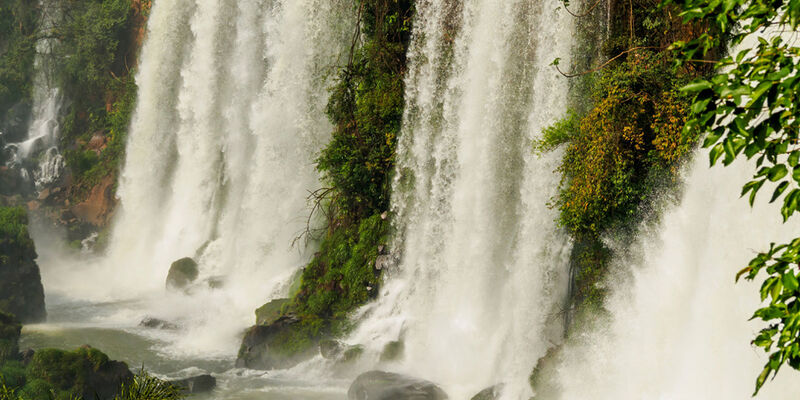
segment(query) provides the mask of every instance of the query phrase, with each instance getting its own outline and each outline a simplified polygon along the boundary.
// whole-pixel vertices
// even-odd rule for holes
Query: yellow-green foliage
[[[692,147],[695,138],[680,135],[686,118],[687,99],[678,93],[680,78],[673,72],[664,55],[642,52],[605,71],[595,84],[593,99],[595,105],[576,123],[556,125],[550,130],[575,130],[567,134],[557,133],[569,140],[560,170],[563,174],[562,190],[556,202],[561,213],[561,223],[578,235],[597,235],[612,225],[628,221],[636,212],[639,205],[652,191],[654,173],[666,178],[677,172],[677,165]]]

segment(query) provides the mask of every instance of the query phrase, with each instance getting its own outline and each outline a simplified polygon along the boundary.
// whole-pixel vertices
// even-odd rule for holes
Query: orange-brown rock
[[[113,174],[105,177],[96,185],[91,190],[90,194],[86,200],[70,208],[71,212],[81,221],[86,222],[99,227],[107,224],[114,211],[116,203],[113,193],[113,187],[115,183],[115,177]]]

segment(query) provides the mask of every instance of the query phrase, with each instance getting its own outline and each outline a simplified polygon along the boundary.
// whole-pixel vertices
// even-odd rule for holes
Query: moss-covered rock
[[[198,265],[195,260],[189,257],[184,257],[172,263],[169,270],[166,280],[166,288],[183,289],[196,280],[199,274]]]
[[[386,344],[383,349],[380,356],[380,360],[385,362],[388,361],[394,361],[402,358],[404,351],[404,342],[397,340],[399,341],[392,341]]]
[[[9,360],[16,359],[19,353],[18,342],[20,337],[21,325],[17,319],[13,315],[0,311],[0,365]]]
[[[487,388],[481,391],[471,398],[470,400],[494,400],[499,399],[501,394],[504,387],[504,384],[498,384]]]
[[[20,207],[0,207],[0,278],[0,310],[13,314],[22,322],[42,322],[46,317],[43,288],[39,268],[35,261],[37,257],[33,242],[27,230],[28,221],[26,211]]]
[[[256,325],[268,325],[273,323],[279,319],[283,315],[283,311],[287,311],[287,309],[292,304],[290,299],[283,298],[281,299],[274,299],[255,310],[256,320]]]
[[[318,330],[313,323],[303,322],[292,316],[282,316],[269,325],[255,325],[247,330],[243,339],[236,362],[237,367],[265,370],[289,368],[315,355],[318,348]]]
[[[100,351],[86,345],[73,351],[67,351],[55,349],[44,349],[36,351],[27,367],[27,382],[23,390],[23,394],[27,394],[33,398],[46,398],[48,397],[35,397],[53,390],[56,394],[58,399],[74,396],[85,399],[110,399],[119,393],[122,384],[128,383],[133,379],[133,375],[124,362],[109,360],[108,356]]]

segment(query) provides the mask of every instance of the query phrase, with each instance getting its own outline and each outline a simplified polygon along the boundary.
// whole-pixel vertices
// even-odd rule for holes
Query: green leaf
[[[691,93],[695,92],[699,92],[705,89],[710,89],[714,86],[708,80],[698,79],[678,89],[683,92]]]
[[[767,175],[768,179],[773,182],[775,182],[781,179],[787,175],[788,171],[787,167],[783,164],[779,164],[772,167]]]
[[[775,201],[788,187],[789,182],[787,181],[782,181],[778,186],[773,193],[773,194],[769,202],[771,203]]]
[[[800,286],[796,277],[791,271],[790,271],[782,276],[782,281],[784,286],[788,291],[793,292]]]

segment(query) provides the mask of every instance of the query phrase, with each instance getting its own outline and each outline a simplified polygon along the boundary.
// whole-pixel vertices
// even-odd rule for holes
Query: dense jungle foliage
[[[551,202],[560,212],[559,223],[569,231],[575,240],[571,262],[573,281],[572,306],[578,314],[602,310],[604,291],[602,283],[612,254],[603,239],[610,237],[624,242],[647,212],[648,205],[658,190],[678,184],[679,167],[693,148],[699,135],[682,135],[691,100],[680,88],[694,78],[709,73],[709,67],[690,65],[675,69],[675,55],[666,49],[674,40],[697,37],[705,28],[700,24],[683,25],[675,6],[661,7],[657,1],[612,2],[608,39],[603,45],[601,51],[606,62],[585,71],[561,71],[565,76],[582,81],[582,87],[589,91],[589,104],[575,104],[566,117],[544,130],[541,140],[534,143],[534,151],[544,152],[565,144],[564,156],[559,170],[562,174],[561,191]],[[577,19],[592,18],[591,12]],[[712,50],[707,57],[717,56]]]
[[[0,121],[6,121],[0,128],[6,134],[15,138],[23,134],[24,121],[28,118],[31,106],[32,86],[32,73],[35,53],[36,33],[40,14],[35,2],[24,0],[4,0],[0,5]]]

